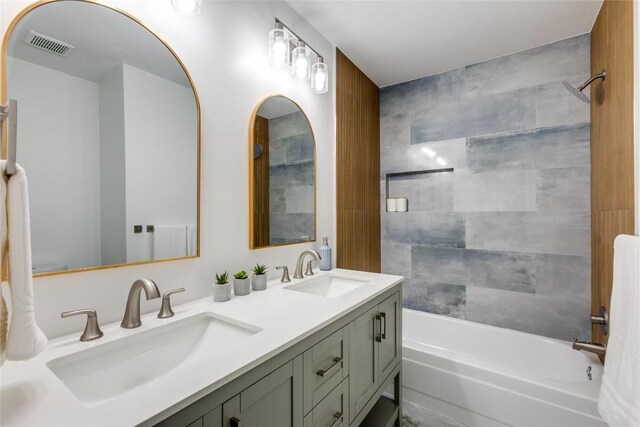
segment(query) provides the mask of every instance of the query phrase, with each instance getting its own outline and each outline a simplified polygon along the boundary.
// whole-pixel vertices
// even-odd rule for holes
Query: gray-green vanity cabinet
[[[292,361],[279,368],[223,404],[222,413],[222,426],[235,427],[302,427],[303,418],[302,409],[302,356],[298,356]]]
[[[205,395],[178,412],[167,411],[170,416],[158,414],[155,421],[150,420],[142,424],[175,427],[332,427],[394,425],[399,426],[401,394],[401,285],[398,284],[375,299],[353,310],[317,332],[286,349],[232,381]],[[390,383],[394,385],[394,399],[381,395]]]
[[[349,326],[350,354],[350,421],[353,421],[386,379],[393,371],[400,361],[401,332],[400,327],[401,306],[400,293],[396,293],[357,318]]]

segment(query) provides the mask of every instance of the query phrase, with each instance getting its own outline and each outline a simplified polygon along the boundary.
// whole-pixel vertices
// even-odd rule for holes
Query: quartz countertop
[[[80,332],[50,341],[45,351],[33,359],[22,362],[6,361],[1,369],[1,405],[0,424],[5,427],[14,426],[119,426],[156,423],[233,380],[360,306],[380,295],[402,281],[403,277],[380,274],[336,269],[329,272],[317,272],[314,276],[284,284],[277,280],[268,281],[268,290],[254,291],[248,296],[236,297],[225,303],[216,303],[209,297],[172,307],[176,315],[168,319],[158,319],[155,312],[142,315],[142,326],[131,330],[121,328],[119,322],[101,326],[105,337],[91,342],[79,342]],[[204,363],[183,364],[148,382],[103,402],[90,405],[79,400],[47,366],[49,361],[175,322],[202,313],[210,313],[259,327],[259,333],[240,339],[234,346],[224,346]],[[321,277],[325,275],[334,275],[366,281],[366,284],[335,298],[329,298],[284,289],[284,287]]]

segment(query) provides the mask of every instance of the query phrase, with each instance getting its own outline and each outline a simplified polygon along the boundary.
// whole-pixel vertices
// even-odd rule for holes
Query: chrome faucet
[[[607,348],[606,344],[601,344],[589,342],[581,341],[575,339],[572,346],[573,350],[582,350],[594,353],[600,356],[604,356]]]
[[[316,261],[320,261],[321,257],[317,251],[313,250],[304,250],[300,255],[297,261],[295,270],[293,278],[296,279],[303,279],[303,266],[306,255],[311,255]]]
[[[150,279],[143,278],[135,281],[132,285],[128,297],[126,305],[124,317],[121,323],[121,327],[129,329],[137,328],[141,325],[140,314],[140,298],[141,290],[144,289],[147,300],[158,298],[160,297],[160,292],[154,281]]]

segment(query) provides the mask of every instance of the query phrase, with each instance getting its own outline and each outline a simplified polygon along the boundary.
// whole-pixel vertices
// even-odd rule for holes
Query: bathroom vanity
[[[222,303],[214,303],[210,297],[174,307],[176,315],[169,319],[158,319],[155,312],[142,316],[142,327],[130,330],[121,328],[119,322],[103,326],[104,338],[89,342],[78,342],[79,334],[52,341],[45,352],[30,361],[4,364],[2,386],[3,402],[1,425],[85,425],[236,426],[282,427],[287,426],[399,426],[401,378],[401,277],[345,270],[334,270],[284,284],[277,279],[269,282],[268,289]]]

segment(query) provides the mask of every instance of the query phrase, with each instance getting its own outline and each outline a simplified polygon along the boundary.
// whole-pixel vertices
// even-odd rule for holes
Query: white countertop
[[[285,349],[311,335],[347,313],[371,300],[402,281],[402,277],[337,269],[330,272],[319,272],[310,279],[293,280],[288,285],[275,280],[269,281],[267,291],[254,291],[249,296],[235,297],[225,303],[216,303],[209,297],[173,307],[176,316],[169,319],[158,319],[155,312],[142,316],[142,327],[130,330],[121,328],[119,322],[101,326],[105,337],[91,342],[78,342],[81,332],[50,341],[45,351],[33,359],[23,362],[6,361],[1,370],[1,406],[0,423],[3,427],[16,426],[125,426],[139,424],[171,407],[179,410],[245,373]],[[86,349],[98,346],[205,312],[212,313],[262,328],[258,333],[239,340],[235,346],[223,346],[208,360],[177,367],[156,379],[94,406],[90,406],[80,401],[45,364],[51,360]],[[336,298],[327,298],[284,289],[282,287],[329,274],[370,282]]]

